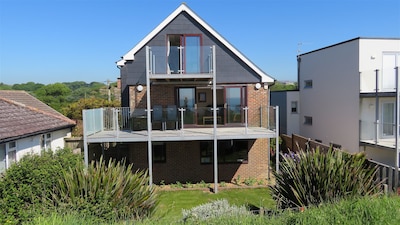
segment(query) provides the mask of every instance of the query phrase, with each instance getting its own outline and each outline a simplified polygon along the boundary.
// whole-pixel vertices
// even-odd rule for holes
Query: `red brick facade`
[[[169,183],[173,183],[177,181],[184,182],[198,182],[202,180],[209,182],[213,182],[213,164],[202,164],[200,157],[200,141],[183,141],[181,142],[166,142],[166,162],[153,164],[153,179],[156,184],[162,181]],[[263,179],[267,178],[269,161],[268,159],[269,155],[268,139],[259,139],[255,140],[248,140],[248,161],[245,163],[240,163],[218,164],[218,171],[219,181],[231,182],[240,176],[242,179],[249,178]],[[268,90],[263,88],[256,89],[254,84],[246,84],[242,86],[247,86],[247,105],[249,109],[248,116],[249,126],[259,126],[261,121],[260,114],[260,106],[265,110],[268,105]],[[170,85],[151,85],[151,96],[152,105],[159,105],[166,106],[169,104],[175,104],[176,94],[176,85]],[[135,169],[144,169],[148,168],[147,143],[131,143],[129,146],[128,161],[134,164]],[[130,104],[131,108],[146,108],[146,87],[140,92],[137,91],[136,86],[130,86]]]

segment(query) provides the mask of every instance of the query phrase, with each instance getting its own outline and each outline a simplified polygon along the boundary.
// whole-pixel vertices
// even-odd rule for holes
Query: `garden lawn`
[[[229,189],[221,190],[216,194],[209,191],[199,190],[188,190],[166,191],[159,191],[159,204],[153,217],[153,219],[159,219],[160,221],[171,222],[180,220],[182,217],[182,209],[190,209],[201,204],[207,203],[214,200],[221,199],[227,199],[230,204],[235,205],[246,205],[252,207],[275,208],[275,203],[268,188],[241,188],[239,189]]]

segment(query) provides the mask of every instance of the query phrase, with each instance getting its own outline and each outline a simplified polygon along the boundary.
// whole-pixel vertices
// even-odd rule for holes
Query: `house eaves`
[[[154,29],[134,47],[124,55],[120,58],[122,59],[116,62],[118,67],[123,67],[127,61],[133,61],[137,52],[141,49],[154,37],[175,18],[182,12],[188,13],[191,17],[208,31],[212,35],[218,40],[253,70],[261,77],[261,82],[271,84],[275,82],[275,79],[270,76],[260,69],[232,45],[216,31],[195,13],[183,2],[180,6],[165,19]]]

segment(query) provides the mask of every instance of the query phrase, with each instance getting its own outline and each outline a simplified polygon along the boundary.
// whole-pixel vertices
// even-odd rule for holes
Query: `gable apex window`
[[[311,80],[305,80],[304,83],[304,88],[312,88],[313,86],[313,81]]]
[[[169,34],[167,37],[167,46],[168,68],[168,73],[173,74],[180,74],[184,73],[188,74],[193,73],[201,73],[201,34]]]

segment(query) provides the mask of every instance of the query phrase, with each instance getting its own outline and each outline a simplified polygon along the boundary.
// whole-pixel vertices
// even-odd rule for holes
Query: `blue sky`
[[[93,82],[115,81],[119,75],[115,62],[135,45],[180,5],[184,1],[168,0],[47,0],[0,0],[0,83],[12,84],[32,81],[45,84],[78,81]],[[223,0],[185,0],[188,6],[239,50],[262,69],[276,79],[296,81],[296,55],[357,37],[400,37],[400,0]]]

